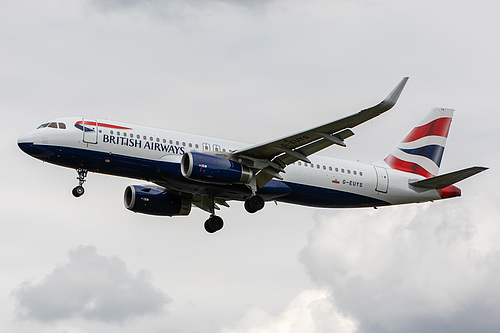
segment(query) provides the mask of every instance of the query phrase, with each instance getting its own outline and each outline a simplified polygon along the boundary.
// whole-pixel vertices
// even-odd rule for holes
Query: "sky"
[[[123,1],[113,0],[4,1],[0,15],[0,107],[4,124],[0,143],[3,154],[0,223],[0,331],[16,333],[156,332],[244,333],[279,332],[498,332],[500,328],[500,245],[500,196],[494,185],[500,183],[497,124],[500,80],[498,1],[294,0]],[[220,211],[226,226],[212,236],[202,229],[208,214],[195,208],[189,217],[164,218],[135,214],[122,207],[125,186],[142,182],[92,173],[87,178],[85,195],[77,199],[70,192],[77,184],[76,171],[43,163],[26,155],[16,146],[17,137],[60,115],[105,118],[257,144],[340,118],[380,102],[405,75],[411,77],[397,105],[389,112],[356,128],[346,147],[330,147],[320,154],[372,163],[384,157],[434,105],[456,109],[441,169],[442,173],[480,164],[491,169],[459,184],[463,197],[429,203],[370,209],[319,209],[272,203],[256,214],[247,214],[240,202]]]

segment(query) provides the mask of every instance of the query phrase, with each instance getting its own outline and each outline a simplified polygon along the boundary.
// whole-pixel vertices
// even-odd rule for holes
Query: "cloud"
[[[237,8],[254,9],[258,9],[262,8],[267,4],[275,0],[257,0],[253,1],[239,0],[212,0],[208,1],[198,0],[169,0],[165,1],[159,0],[88,0],[87,3],[92,7],[103,12],[117,12],[131,10],[143,10],[152,14],[157,17],[170,18],[179,17],[183,18],[194,10],[201,9],[216,8],[222,5],[226,5]]]
[[[306,332],[310,333],[325,332],[347,333],[354,332],[356,325],[351,319],[339,313],[333,304],[331,303],[328,291],[316,289],[318,290],[305,290],[292,300],[285,310],[279,316],[272,316],[260,308],[255,307],[248,310],[235,326],[235,328],[225,328],[220,331],[223,333],[297,333]]]
[[[499,211],[491,201],[469,205],[460,204],[456,199],[437,204],[408,206],[374,210],[346,211],[335,213],[319,213],[317,225],[300,256],[311,276],[319,285],[329,290],[339,309],[358,322],[358,332],[410,332],[433,331],[467,332],[471,331],[494,332],[500,328],[500,320],[497,315],[500,311],[500,286],[495,281],[500,271],[500,252],[494,242],[499,234],[498,229],[492,230],[492,217],[499,214],[482,215],[481,211]]]
[[[20,317],[26,319],[33,319],[43,322],[47,322],[75,317],[79,317],[91,320],[110,322],[122,322],[131,318],[160,312],[170,300],[162,291],[155,288],[150,281],[149,274],[143,270],[134,275],[128,271],[124,262],[116,257],[107,257],[98,255],[95,247],[89,246],[81,246],[69,252],[70,261],[66,264],[58,266],[39,283],[24,282],[12,292],[19,305]]]

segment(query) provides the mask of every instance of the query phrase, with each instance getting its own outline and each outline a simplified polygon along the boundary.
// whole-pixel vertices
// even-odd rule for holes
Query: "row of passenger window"
[[[351,169],[347,169],[335,167],[317,164],[309,163],[303,163],[298,160],[298,165],[301,166],[302,164],[306,167],[310,166],[312,168],[316,167],[318,169],[328,170],[332,172],[334,171],[344,173],[351,174]],[[218,145],[215,144],[211,145],[207,143],[203,143],[202,146],[203,150],[208,151],[219,151],[226,152],[226,149],[222,148]],[[201,145],[183,142],[175,141],[175,145],[187,146],[191,148],[199,149]],[[130,133],[117,131],[115,135],[120,136],[134,138],[134,133]],[[156,141],[152,136],[149,136],[150,141],[162,142],[166,145],[167,141],[165,138],[161,139],[158,137],[156,137]],[[352,174],[355,175],[363,176],[363,172],[354,170],[353,169]],[[168,140],[168,144],[174,144],[174,140]],[[141,135],[137,134],[135,136],[137,139],[141,139]],[[143,140],[147,140],[148,138],[145,134],[142,137]],[[113,135],[114,131],[110,129],[110,134]]]
[[[214,151],[218,152],[219,151],[226,152],[226,148],[221,148],[220,146],[215,144],[211,145],[207,143],[203,143],[202,146],[203,150],[208,151]],[[175,141],[176,146],[182,145],[182,146],[196,149],[200,149],[200,145],[196,143],[195,144],[188,142],[190,143]],[[155,141],[159,143],[161,142],[165,144],[168,143],[166,138],[161,139],[158,137],[154,138],[153,136],[149,136],[149,141]],[[115,135],[120,136],[134,138],[134,134],[132,133],[123,132],[117,131]],[[135,134],[136,139],[141,139],[141,134]],[[148,140],[148,136],[142,135],[142,140]],[[170,145],[174,144],[174,140],[167,140]],[[114,131],[110,129],[110,134],[113,135]]]
[[[342,168],[329,166],[311,163],[304,163],[300,161],[298,161],[297,163],[300,167],[302,164],[306,167],[310,167],[312,168],[316,167],[316,169],[323,169],[324,171],[329,170],[327,171],[333,172],[334,169],[336,171],[334,172],[339,172],[344,173],[351,174],[351,170]],[[360,170],[358,173],[355,169],[354,171],[353,169],[352,174],[355,175],[363,176],[363,174]]]

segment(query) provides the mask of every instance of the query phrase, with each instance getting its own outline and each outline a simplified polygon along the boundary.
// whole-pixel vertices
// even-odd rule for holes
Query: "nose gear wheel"
[[[86,180],[85,178],[86,178],[88,171],[89,170],[82,168],[80,168],[76,170],[78,174],[77,180],[79,181],[79,185],[74,188],[73,188],[72,192],[73,196],[78,197],[79,197],[84,194],[84,189],[82,185],[83,185]]]

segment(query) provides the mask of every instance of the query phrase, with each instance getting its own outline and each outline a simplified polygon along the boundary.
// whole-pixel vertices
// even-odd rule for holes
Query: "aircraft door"
[[[83,120],[83,142],[87,143],[96,144],[97,144],[98,134],[98,125],[96,120],[84,119]]]
[[[377,175],[377,179],[376,190],[377,192],[386,193],[387,193],[388,187],[388,176],[387,169],[381,167],[375,166],[374,167]]]

